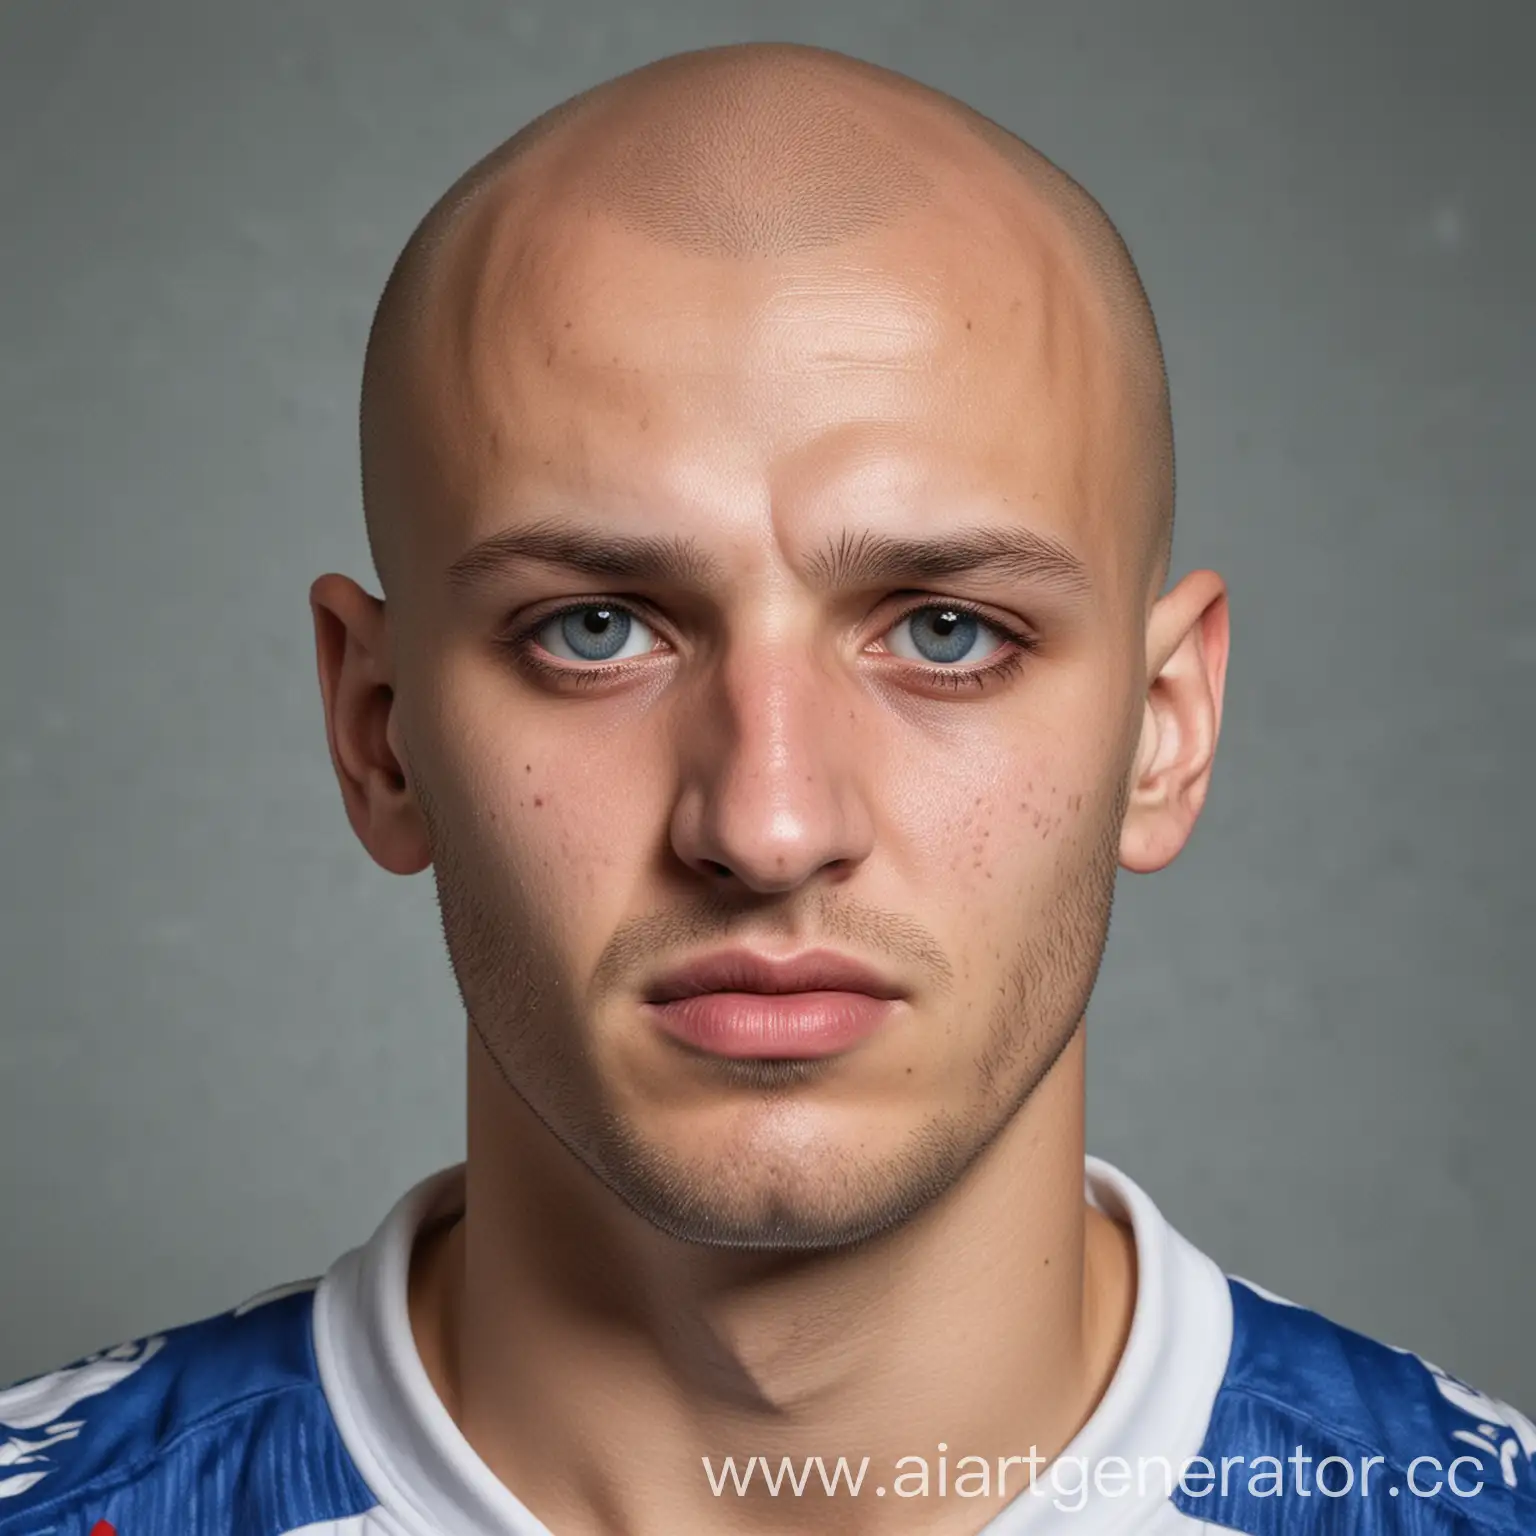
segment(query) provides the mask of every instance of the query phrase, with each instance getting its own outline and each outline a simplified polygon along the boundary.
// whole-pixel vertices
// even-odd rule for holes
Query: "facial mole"
[[[539,808],[543,806],[543,801],[542,797],[536,796],[534,799],[533,803],[536,808]]]

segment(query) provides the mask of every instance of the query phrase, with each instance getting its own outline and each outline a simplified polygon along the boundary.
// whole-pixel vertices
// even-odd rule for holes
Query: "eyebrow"
[[[1092,588],[1084,561],[1057,540],[1023,526],[964,526],[932,538],[903,538],[871,530],[845,530],[808,561],[813,582],[826,590],[990,572],[1081,598]],[[723,565],[691,538],[683,536],[618,534],[557,519],[549,519],[495,533],[455,559],[446,570],[450,587],[468,593],[487,585],[508,568],[529,562],[558,566],[600,578],[640,580],[700,589],[721,581]]]

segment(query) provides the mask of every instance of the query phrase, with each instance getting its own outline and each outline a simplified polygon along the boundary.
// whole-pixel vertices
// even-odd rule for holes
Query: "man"
[[[1166,591],[1173,509],[1172,433],[1158,336],[1130,258],[1097,203],[1042,157],[954,100],[842,55],[757,45],[678,56],[611,82],[540,118],[456,184],[413,235],[382,296],[363,371],[363,496],[383,601],[334,574],[311,590],[330,749],[353,830],[387,871],[435,870],[447,944],[470,1024],[467,1163],[426,1180],[328,1274],[0,1394],[0,1533],[930,1532],[1497,1532],[1536,1531],[1536,1426],[1435,1368],[1221,1274],[1123,1173],[1084,1155],[1084,1015],[1105,944],[1117,867],[1151,872],[1179,854],[1205,800],[1220,723],[1229,629],[1222,578],[1199,569]]]

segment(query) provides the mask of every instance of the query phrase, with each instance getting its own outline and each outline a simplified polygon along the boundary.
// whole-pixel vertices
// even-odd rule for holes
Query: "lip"
[[[658,1028],[676,1041],[706,1055],[731,1058],[796,1059],[828,1057],[848,1051],[877,1032],[896,1006],[896,1002],[849,990],[816,990],[776,994],[756,992],[709,992],[646,1006]]]
[[[790,957],[774,957],[739,948],[701,956],[657,977],[645,992],[646,1003],[665,1004],[710,993],[748,993],[771,994],[839,992],[860,994],[880,1000],[896,1000],[907,995],[904,989],[858,959],[821,948]]]

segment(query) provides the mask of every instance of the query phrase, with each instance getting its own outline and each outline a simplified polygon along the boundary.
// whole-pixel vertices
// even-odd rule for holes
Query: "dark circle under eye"
[[[981,625],[974,616],[956,609],[938,606],[913,611],[908,617],[913,642],[926,660],[937,663],[962,660],[974,644]]]
[[[560,618],[560,633],[576,655],[585,660],[600,661],[611,660],[624,645],[631,629],[631,615],[619,608],[596,604],[572,610]]]

